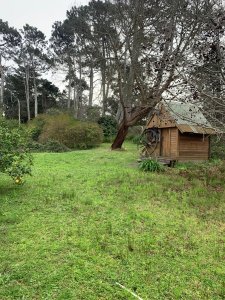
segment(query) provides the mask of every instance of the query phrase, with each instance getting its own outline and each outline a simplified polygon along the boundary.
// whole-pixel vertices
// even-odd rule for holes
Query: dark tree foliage
[[[27,122],[27,107],[25,91],[24,87],[24,83],[23,70],[19,69],[16,72],[6,77],[5,94],[5,114],[7,118],[12,119],[17,119],[19,118],[18,114],[20,113],[20,118],[21,122]],[[60,95],[59,89],[52,83],[46,79],[38,79],[37,81],[38,89],[37,87],[38,109],[39,113],[44,113],[48,109],[57,106],[57,100]],[[31,97],[30,106],[31,118],[34,118],[35,114],[35,105],[34,98]],[[33,89],[33,82],[30,78],[30,88]]]

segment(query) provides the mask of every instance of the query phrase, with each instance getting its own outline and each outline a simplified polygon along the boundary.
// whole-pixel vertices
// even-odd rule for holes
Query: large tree
[[[0,88],[0,107],[1,109],[4,103],[4,90],[5,80],[6,66],[4,66],[4,61],[12,60],[13,56],[14,56],[21,39],[21,37],[18,31],[14,28],[9,26],[8,22],[4,22],[1,18],[0,21],[0,77],[1,81]]]
[[[110,35],[117,72],[118,93],[121,112],[121,119],[117,136],[112,145],[112,149],[121,148],[129,128],[148,115],[155,106],[169,90],[174,83],[179,84],[179,80],[181,72],[192,72],[187,66],[192,58],[192,49],[195,45],[203,26],[208,20],[207,16],[213,11],[215,3],[212,1],[204,1],[198,0],[194,1],[178,0],[165,1],[167,0],[148,1],[140,0],[136,1],[130,0],[116,0],[114,2],[117,7],[116,14],[116,29],[121,43],[115,43],[115,41]]]
[[[18,54],[17,60],[18,65],[22,66],[24,70],[24,75],[25,79],[24,83],[26,96],[27,106],[27,116],[29,121],[31,117],[30,106],[31,95],[34,97],[34,116],[36,117],[38,114],[38,99],[37,84],[37,80],[39,73],[43,73],[50,68],[52,62],[47,53],[47,44],[45,36],[42,32],[35,27],[26,24],[21,31],[22,37],[20,47],[20,51]],[[33,91],[31,94],[30,79],[32,79]]]
[[[27,113],[27,109],[26,94],[24,87],[24,69],[25,68],[21,67],[16,69],[5,77],[5,98],[4,102],[5,106],[5,114],[6,118],[14,119],[18,119],[19,123],[28,121]],[[36,78],[37,91],[37,95],[38,109],[39,113],[44,113],[47,109],[52,108],[57,106],[57,101],[61,95],[59,89],[51,82],[46,79],[40,78]],[[31,118],[35,117],[35,102],[31,100],[30,105],[30,114]],[[34,90],[33,78],[29,78],[29,84],[30,90]]]

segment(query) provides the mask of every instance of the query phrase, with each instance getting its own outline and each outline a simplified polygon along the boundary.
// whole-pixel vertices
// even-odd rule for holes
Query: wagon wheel
[[[139,151],[141,159],[142,158],[146,158],[151,157],[152,153],[153,154],[157,147],[158,143],[160,140],[160,133],[158,129],[159,128],[146,128],[141,135],[139,146]]]

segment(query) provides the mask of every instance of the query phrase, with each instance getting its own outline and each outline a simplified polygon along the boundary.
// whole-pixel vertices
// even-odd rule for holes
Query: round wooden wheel
[[[143,158],[148,158],[152,156],[160,140],[160,133],[158,129],[159,128],[148,128],[143,131],[143,132],[140,139],[139,149],[140,157]]]

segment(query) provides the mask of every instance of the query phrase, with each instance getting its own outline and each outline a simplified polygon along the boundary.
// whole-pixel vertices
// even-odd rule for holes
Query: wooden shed
[[[148,145],[152,157],[158,157],[174,161],[201,161],[208,160],[210,156],[210,136],[218,132],[212,127],[198,107],[190,103],[183,103],[176,101],[171,101],[167,102],[165,101],[160,103],[147,123],[146,133],[148,136]]]

